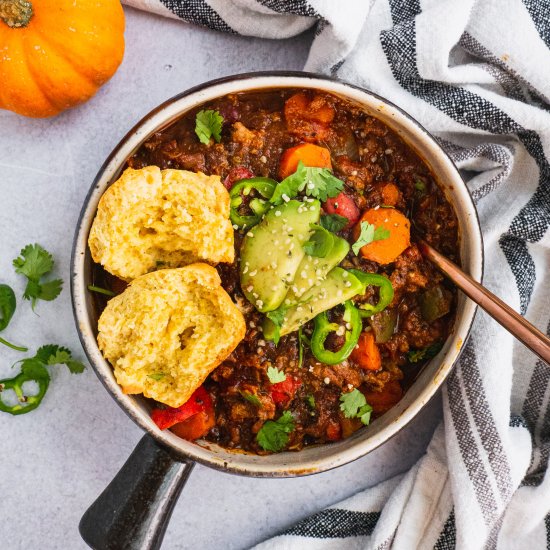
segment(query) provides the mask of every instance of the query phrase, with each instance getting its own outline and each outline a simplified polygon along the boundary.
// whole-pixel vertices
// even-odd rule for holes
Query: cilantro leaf
[[[49,382],[50,380],[50,376],[48,371],[43,363],[39,360],[35,358],[28,358],[21,361],[21,373],[25,375],[27,378],[35,380],[43,380]]]
[[[355,388],[352,392],[341,394],[340,401],[340,408],[343,412],[346,418],[359,418],[364,425],[368,425],[370,422],[371,416],[373,409],[366,401],[364,394]]]
[[[340,396],[340,408],[343,412],[346,418],[355,418],[357,415],[361,407],[365,406],[367,404],[366,399],[363,393],[356,389],[348,393],[345,393]]]
[[[148,375],[148,377],[156,381],[160,381],[162,379],[166,376],[165,373],[159,372],[157,373],[153,373]]]
[[[266,451],[277,452],[281,450],[287,445],[289,438],[288,434],[292,432],[295,428],[294,419],[290,411],[284,411],[281,417],[277,421],[267,420],[258,432],[256,436],[257,443]]]
[[[46,365],[52,365],[63,364],[71,359],[71,352],[66,348],[62,347],[58,347],[55,354],[51,354],[48,358]]]
[[[295,173],[290,175],[278,184],[270,200],[271,203],[276,205],[281,204],[284,200],[291,199],[297,196],[300,192],[304,191],[306,195],[316,198],[324,202],[327,198],[336,196],[343,190],[344,182],[333,175],[331,171],[325,168],[311,167],[306,167],[301,160]]]
[[[51,301],[55,299],[60,293],[62,289],[63,281],[60,279],[56,279],[39,285],[39,293],[37,297],[39,299],[47,301]]]
[[[248,401],[254,405],[260,408],[262,408],[262,404],[259,398],[254,394],[249,392],[241,391],[239,392],[241,396]]]
[[[367,222],[361,222],[360,226],[361,232],[356,242],[352,246],[353,252],[357,255],[362,247],[375,241],[384,240],[390,238],[390,231],[382,227],[375,227],[374,225]]]
[[[439,353],[443,346],[443,342],[436,342],[420,350],[413,350],[408,352],[407,357],[410,363],[416,363],[423,360],[427,360],[432,358]]]
[[[25,275],[28,279],[37,280],[42,276],[46,274],[52,270],[54,263],[52,255],[37,243],[33,245],[29,244],[21,250],[19,257],[12,261],[17,273]]]
[[[314,230],[307,241],[302,245],[306,254],[310,256],[323,258],[327,256],[334,244],[334,235],[324,228],[315,224],[311,224],[311,226]]]
[[[16,273],[24,275],[27,279],[27,284],[23,296],[24,299],[31,300],[33,311],[38,299],[52,301],[59,295],[62,289],[62,279],[57,279],[43,283],[39,280],[52,270],[54,265],[54,261],[51,254],[38,244],[28,245],[21,250],[19,257],[13,260]]]
[[[266,313],[266,317],[267,317],[276,325],[280,327],[284,321],[287,312],[287,308],[281,307],[280,307],[275,310]]]
[[[281,306],[273,311],[265,313],[267,318],[273,322],[274,328],[273,332],[269,339],[273,341],[277,345],[280,339],[280,329],[284,321],[288,308],[283,306]]]
[[[74,359],[70,350],[67,348],[56,345],[51,344],[40,347],[34,357],[36,359],[40,361],[47,366],[61,364],[66,365],[71,373],[75,374],[82,373],[85,369],[84,364],[79,361]]]
[[[209,144],[211,137],[214,137],[215,141],[219,143],[221,139],[221,133],[224,119],[218,111],[212,110],[200,110],[196,116],[196,121],[195,132],[202,144]]]
[[[311,409],[315,409],[316,407],[315,399],[313,395],[311,394],[310,394],[306,397],[306,401],[307,403]]]
[[[48,344],[40,347],[35,354],[34,358],[40,361],[45,364],[47,364],[51,356],[55,356],[58,351],[63,351],[67,349],[57,345],[52,344]]]
[[[391,234],[390,230],[387,229],[383,227],[376,227],[373,240],[375,241],[388,239],[389,238]]]
[[[34,308],[37,298],[40,293],[40,285],[36,280],[28,279],[26,287],[24,291],[23,298],[27,300],[32,300],[32,308]]]
[[[322,215],[320,219],[320,225],[326,229],[331,232],[336,233],[342,230],[349,222],[348,218],[337,214],[329,214],[327,215]]]
[[[371,416],[373,409],[367,402],[360,410],[359,409],[357,416],[361,421],[364,425],[368,425],[370,422]]]
[[[286,375],[283,371],[279,371],[276,367],[269,366],[267,370],[267,375],[271,383],[274,384],[281,382],[284,382],[286,379]]]

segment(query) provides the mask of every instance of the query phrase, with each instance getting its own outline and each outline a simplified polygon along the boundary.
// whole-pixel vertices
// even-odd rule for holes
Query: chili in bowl
[[[386,100],[348,84],[304,73],[259,74],[217,80],[175,97],[148,115],[122,140],[99,173],[84,206],[75,238],[72,287],[74,310],[82,343],[98,376],[127,413],[157,441],[181,460],[189,458],[217,468],[248,475],[280,477],[315,473],[339,466],[368,453],[401,429],[430,399],[451,369],[467,337],[476,309],[419,254],[410,225],[414,225],[427,241],[479,279],[482,267],[481,237],[475,209],[456,168],[434,140],[417,122]],[[127,285],[92,260],[87,242],[101,196],[124,170],[140,171],[151,167],[219,177],[229,196],[235,260],[215,263],[221,286],[244,317],[245,334],[185,403],[175,407],[123,393],[96,342],[98,320],[111,300],[87,290],[88,284],[123,295]],[[182,264],[163,261],[148,271],[177,270]]]
[[[190,440],[201,438],[227,447],[258,453],[300,450],[305,446],[343,439],[396,405],[425,363],[439,351],[453,326],[456,291],[428,261],[423,259],[409,230],[413,222],[433,245],[455,260],[459,257],[458,223],[455,212],[424,160],[388,126],[354,102],[317,89],[286,88],[228,94],[195,107],[169,126],[148,138],[126,162],[133,170],[153,166],[218,175],[230,193],[230,217],[235,233],[235,261],[217,265],[223,287],[243,313],[247,327],[244,339],[197,390],[205,405],[198,411],[193,398],[178,409],[153,407],[152,417],[158,426]],[[95,264],[93,284],[119,292],[124,285]],[[197,130],[205,117],[216,118],[220,135],[201,140]],[[163,261],[156,270],[180,265]],[[99,311],[107,299],[97,296]]]

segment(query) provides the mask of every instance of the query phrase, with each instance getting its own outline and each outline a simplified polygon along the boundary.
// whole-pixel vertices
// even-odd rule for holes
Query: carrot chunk
[[[354,237],[356,241],[361,233],[361,222],[367,222],[375,226],[376,229],[381,228],[389,232],[387,237],[379,240],[375,240],[363,246],[360,250],[363,257],[368,260],[376,262],[380,264],[387,264],[393,262],[406,249],[410,246],[410,221],[400,212],[393,208],[381,208],[377,209],[370,209],[364,212],[359,222],[354,229]]]
[[[329,149],[310,143],[304,143],[285,150],[281,156],[279,168],[279,175],[282,180],[296,171],[299,162],[302,161],[305,166],[310,167],[316,167],[332,169]]]
[[[395,206],[399,202],[401,194],[397,186],[393,183],[385,183],[381,189],[382,200],[384,205],[389,206]]]
[[[328,102],[324,96],[315,96],[311,100],[303,93],[297,93],[290,97],[285,103],[284,113],[288,131],[292,134],[297,136],[304,141],[312,142],[325,140],[329,134],[330,124],[335,116],[335,111],[333,106]]]
[[[374,413],[380,414],[385,412],[399,402],[403,394],[403,391],[400,384],[397,380],[392,380],[385,385],[381,391],[375,391],[365,392],[365,397],[368,403],[372,406]]]
[[[351,359],[361,367],[366,370],[377,371],[381,368],[381,355],[377,345],[375,342],[375,338],[373,332],[363,332],[360,336],[357,346],[354,349],[351,355]]]
[[[328,104],[324,96],[316,96],[311,100],[303,93],[297,93],[290,97],[285,104],[285,119],[299,118],[323,124],[330,124],[333,120],[335,116],[334,108]]]

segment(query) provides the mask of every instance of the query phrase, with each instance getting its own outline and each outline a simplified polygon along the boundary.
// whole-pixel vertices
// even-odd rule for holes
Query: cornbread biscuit
[[[172,407],[177,407],[186,402],[194,391],[200,386],[211,371],[231,353],[244,336],[246,327],[243,316],[222,287],[220,278],[215,268],[203,263],[196,263],[182,268],[159,270],[134,279],[123,293],[110,299],[98,322],[98,344],[104,356],[113,366],[116,379],[126,394],[140,393]]]
[[[233,229],[229,219],[229,194],[218,177],[181,170],[161,170],[154,165],[139,170],[127,169],[117,181],[108,188],[100,199],[97,211],[89,236],[89,245],[93,260],[101,264],[112,274],[127,281],[159,268],[184,266],[199,261],[204,261],[214,265],[220,262],[232,263],[234,259]]]

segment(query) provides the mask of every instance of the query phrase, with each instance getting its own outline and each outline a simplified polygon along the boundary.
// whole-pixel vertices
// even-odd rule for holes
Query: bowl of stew
[[[174,455],[234,473],[257,476],[285,477],[321,472],[355,460],[373,450],[403,428],[434,395],[454,365],[467,338],[476,308],[419,253],[411,226],[431,244],[479,281],[482,273],[482,240],[475,208],[456,167],[434,139],[420,124],[392,103],[368,91],[340,81],[304,73],[252,73],[209,82],[170,99],[143,118],[118,144],[98,173],[84,204],[74,240],[72,288],[73,306],[79,334],[90,363],[109,392],[137,424]],[[149,166],[218,175],[230,194],[237,261],[216,266],[224,288],[244,316],[247,333],[232,353],[208,376],[202,387],[209,395],[208,422],[199,427],[185,422],[161,431],[150,413],[164,408],[150,399],[123,393],[97,345],[97,322],[108,298],[88,291],[89,284],[121,293],[126,285],[93,262],[86,242],[101,196],[126,168],[140,169]],[[250,280],[255,273],[244,252],[266,222],[266,207],[279,185],[277,208],[285,208],[298,198],[300,215],[317,207],[308,243],[311,265],[292,280],[285,280],[285,292],[297,297],[310,295],[327,253],[340,245],[340,254],[329,267],[334,283],[298,305],[268,308]],[[276,249],[291,244],[294,228],[266,225],[274,235],[264,242],[264,259],[277,276],[281,258]],[[219,138],[203,143],[196,132],[198,114],[214,111],[222,120]],[[300,173],[310,169],[293,197],[284,192]],[[320,295],[332,305],[315,309]]]

